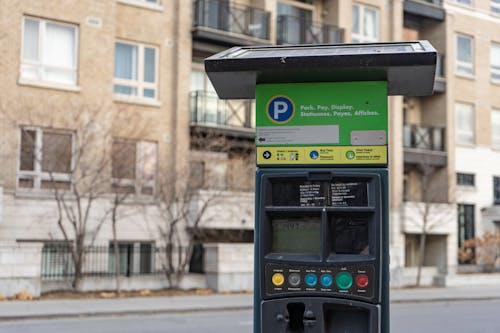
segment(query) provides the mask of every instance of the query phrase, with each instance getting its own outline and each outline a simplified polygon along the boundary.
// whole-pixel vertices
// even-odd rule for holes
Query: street
[[[195,312],[191,313],[135,316],[97,317],[45,320],[37,320],[4,322],[0,322],[0,333],[85,333],[89,332],[96,333],[188,333],[200,332],[209,333],[250,333],[252,329],[252,313],[249,309],[244,311],[206,312]],[[500,320],[498,316],[498,309],[500,309],[500,300],[485,301],[431,302],[405,303],[398,303],[391,306],[392,315],[391,328],[391,333],[445,333],[449,332],[458,333],[500,333]]]

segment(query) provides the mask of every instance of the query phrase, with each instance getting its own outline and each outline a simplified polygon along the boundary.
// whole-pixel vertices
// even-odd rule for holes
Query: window
[[[475,176],[474,174],[462,173],[457,173],[457,185],[468,186],[475,186]]]
[[[118,242],[118,255],[119,271],[120,275],[129,276],[137,274],[148,274],[153,273],[153,244],[149,242],[142,242],[138,243],[130,242]],[[115,249],[113,241],[109,246],[109,258],[108,265],[109,273],[115,273],[117,260],[114,249]]]
[[[471,239],[475,237],[474,214],[474,205],[462,204],[458,204],[458,247],[461,248],[465,240]]]
[[[297,1],[293,1],[291,2],[278,2],[277,11],[278,41],[279,43],[288,44],[302,44],[307,42],[306,35],[312,30],[313,16],[313,11],[314,7],[311,2]]]
[[[464,75],[471,76],[474,74],[473,55],[473,42],[472,38],[464,35],[456,35],[456,60],[455,67],[456,73]]]
[[[490,3],[490,5],[491,13],[495,14],[500,15],[500,0],[491,0]]]
[[[115,47],[114,93],[117,95],[122,95],[148,99],[157,99],[158,81],[157,68],[158,61],[157,48],[152,46],[122,42],[116,42]]]
[[[495,226],[495,230],[496,232],[500,232],[500,221],[496,220],[497,221],[493,221],[493,222]]]
[[[212,84],[203,70],[192,70],[191,75],[190,87],[191,93],[191,121],[197,123],[213,124],[214,125],[218,124],[219,112],[219,107],[220,101]]]
[[[475,125],[474,116],[474,110],[472,105],[468,104],[456,103],[455,106],[455,125],[456,143],[469,145],[474,144],[474,129]]]
[[[189,179],[190,187],[193,189],[200,189],[204,187],[205,179],[205,162],[203,161],[191,161],[190,164],[190,174]]]
[[[496,148],[500,148],[500,110],[492,110],[492,146]]]
[[[121,193],[132,193],[150,195],[154,194],[155,186],[157,158],[157,144],[153,142],[126,140],[114,140],[112,148],[112,183],[114,191]]]
[[[78,39],[77,34],[78,30],[75,25],[64,24],[30,17],[24,17],[23,22],[23,31],[21,71],[20,75],[22,79],[37,81],[44,81],[69,85],[76,85],[77,79],[77,57]]]
[[[20,148],[19,161],[18,184],[18,188],[50,188],[69,189],[71,185],[73,141],[73,134],[70,132],[57,130],[25,127],[20,129]]]
[[[456,3],[467,6],[471,6],[473,5],[473,1],[471,0],[452,0]]]
[[[355,43],[374,42],[378,41],[379,37],[379,33],[378,29],[379,24],[378,20],[379,20],[378,10],[374,8],[358,4],[353,4],[352,13],[352,42]]]
[[[119,2],[132,5],[143,6],[147,7],[152,6],[153,6],[157,7],[161,5],[161,1],[159,0],[118,0],[118,2]]]
[[[493,186],[494,204],[496,205],[500,205],[500,177],[493,176]]]
[[[42,254],[41,276],[44,280],[49,279],[63,279],[72,276],[74,273],[74,266],[72,256],[71,243],[62,241],[55,241],[51,242],[43,243]]]
[[[500,83],[500,44],[498,43],[492,43],[491,45],[490,54],[490,58],[491,80]]]

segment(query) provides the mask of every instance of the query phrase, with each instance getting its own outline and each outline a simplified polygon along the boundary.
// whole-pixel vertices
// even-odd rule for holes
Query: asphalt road
[[[252,333],[252,311],[227,311],[222,313],[212,312],[204,312],[180,314],[167,314],[163,315],[89,318],[80,318],[49,320],[41,320],[10,322],[0,322],[0,333],[119,333],[192,333],[197,332],[212,333]],[[500,300],[488,301],[432,302],[428,303],[394,304],[391,308],[391,333],[500,333]]]

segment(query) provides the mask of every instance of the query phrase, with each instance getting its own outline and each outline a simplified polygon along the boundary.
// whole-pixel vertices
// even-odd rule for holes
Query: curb
[[[102,317],[136,316],[147,315],[174,314],[181,314],[197,312],[230,311],[234,311],[253,310],[253,305],[240,305],[238,306],[205,307],[178,309],[139,310],[112,311],[98,312],[65,313],[61,314],[39,314],[27,315],[5,316],[0,316],[0,322],[24,321],[31,320],[41,320],[64,319],[79,318]],[[397,299],[390,302],[392,304],[428,303],[434,302],[454,302],[479,301],[500,300],[500,295],[496,296],[480,297],[431,298],[425,299],[421,298],[417,299]]]
[[[143,315],[172,314],[182,314],[196,312],[230,311],[240,311],[253,309],[253,306],[247,306],[218,307],[208,308],[200,308],[178,309],[140,310],[113,311],[101,312],[87,312],[77,313],[55,314],[38,314],[30,315],[8,316],[0,316],[0,322],[24,321],[31,320],[42,320],[79,318],[98,317],[109,317],[130,316],[134,315],[138,316]]]
[[[417,299],[405,299],[393,300],[389,303],[394,304],[418,303],[424,303],[447,302],[454,302],[477,301],[483,301],[496,300],[500,300],[500,295],[496,296],[473,297],[457,297],[439,298]]]

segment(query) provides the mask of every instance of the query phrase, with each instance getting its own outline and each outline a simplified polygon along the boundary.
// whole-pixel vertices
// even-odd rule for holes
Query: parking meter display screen
[[[272,228],[272,252],[275,253],[312,254],[319,254],[320,250],[320,238],[321,217],[294,217],[292,218],[276,218],[271,220]]]
[[[332,219],[334,236],[333,251],[336,254],[344,254],[369,255],[369,226],[370,216],[347,216],[333,216]]]

